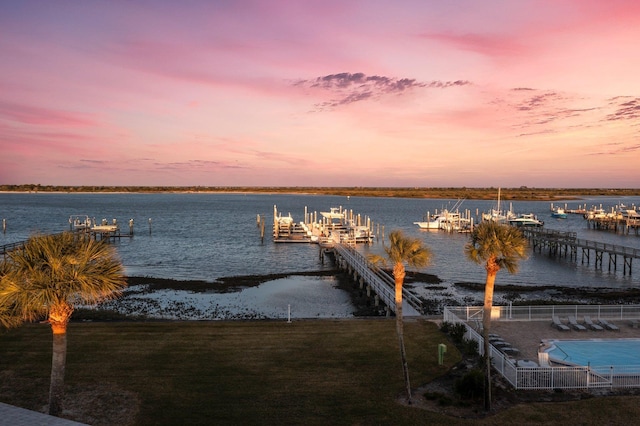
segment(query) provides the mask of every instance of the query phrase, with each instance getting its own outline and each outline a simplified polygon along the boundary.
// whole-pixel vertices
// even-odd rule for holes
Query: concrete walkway
[[[78,426],[84,425],[84,424],[73,421],[52,416],[34,411],[29,410],[2,403],[0,403],[0,425],[5,426]]]

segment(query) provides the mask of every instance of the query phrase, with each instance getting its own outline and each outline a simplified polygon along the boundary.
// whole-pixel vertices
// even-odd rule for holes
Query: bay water
[[[384,235],[398,228],[408,235],[420,238],[433,252],[433,263],[420,271],[438,276],[446,286],[459,282],[484,283],[485,269],[467,260],[463,251],[470,235],[433,230],[421,231],[414,222],[423,220],[425,214],[452,208],[459,200],[431,199],[413,199],[293,194],[217,193],[0,193],[0,216],[6,227],[0,235],[0,245],[21,241],[36,233],[54,233],[68,230],[70,215],[86,215],[99,221],[117,219],[123,235],[129,233],[129,221],[133,219],[135,236],[114,241],[128,275],[183,280],[202,280],[211,282],[221,277],[304,272],[331,269],[332,264],[320,260],[318,245],[274,243],[271,234],[274,206],[284,215],[290,213],[296,221],[304,221],[304,213],[327,211],[332,207],[342,207],[371,220],[378,240],[370,245],[359,245],[357,249],[365,253],[383,254]],[[608,270],[606,256],[601,269],[581,263],[579,255],[577,263],[532,252],[520,264],[519,273],[512,275],[500,270],[496,283],[514,285],[607,288],[640,287],[640,264],[636,264],[632,274],[622,274],[621,258],[616,272]],[[533,213],[545,222],[544,229],[576,232],[578,238],[640,249],[640,237],[590,229],[581,215],[570,214],[567,219],[553,219],[550,213],[550,203],[546,201],[503,201],[501,206],[519,213]],[[557,200],[553,204],[570,208],[600,206],[609,209],[618,204],[640,205],[640,198],[591,197],[577,200]],[[469,211],[473,217],[496,206],[496,201],[464,200],[459,211]],[[257,219],[258,215],[266,221],[265,237],[261,239]]]

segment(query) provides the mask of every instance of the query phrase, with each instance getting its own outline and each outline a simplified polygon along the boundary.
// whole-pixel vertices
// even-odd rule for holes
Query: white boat
[[[601,219],[605,218],[607,214],[605,210],[600,206],[601,207],[594,207],[586,212],[583,216],[584,218],[588,220]]]
[[[532,212],[527,214],[521,214],[514,218],[509,220],[509,224],[513,226],[520,227],[542,227],[544,224],[544,222],[537,219],[537,218]]]
[[[507,211],[501,210],[501,198],[500,200],[501,189],[499,188],[498,190],[497,207],[492,209],[487,213],[482,213],[482,221],[492,221],[501,223],[505,223],[511,220],[516,218],[516,216],[511,209],[511,208]]]
[[[88,216],[84,215],[71,215],[69,219],[70,228],[74,231],[81,231],[90,229],[92,226],[92,221]]]
[[[418,222],[414,222],[414,224],[419,226],[418,227],[421,229],[441,229],[441,226],[446,222],[446,218],[444,216],[436,215],[430,220]]]
[[[72,215],[69,219],[70,226],[72,231],[84,232],[109,233],[113,233],[119,230],[119,225],[115,218],[111,224],[106,219],[102,219],[99,225],[95,220],[90,219],[87,215]]]
[[[466,229],[470,224],[470,219],[462,218],[459,212],[450,212],[445,209],[442,213],[434,215],[433,218],[427,217],[428,221],[414,222],[421,229],[428,229],[447,230],[449,231]]]
[[[345,218],[345,214],[346,210],[344,211],[343,212],[341,208],[332,207],[329,212],[320,212],[321,215],[326,218],[330,220],[337,219],[341,220]]]

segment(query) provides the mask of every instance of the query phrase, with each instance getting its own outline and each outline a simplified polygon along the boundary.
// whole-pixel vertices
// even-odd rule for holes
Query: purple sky
[[[640,187],[640,2],[633,0],[576,0],[254,1],[21,1],[0,2],[0,184],[226,186],[365,186]]]

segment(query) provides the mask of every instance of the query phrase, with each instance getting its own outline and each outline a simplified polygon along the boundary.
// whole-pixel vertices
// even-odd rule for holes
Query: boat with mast
[[[482,214],[482,220],[487,221],[492,221],[501,223],[505,223],[511,220],[516,218],[516,216],[510,208],[508,211],[501,211],[501,190],[502,189],[498,188],[498,193],[497,204],[496,208],[492,208],[489,212]]]

